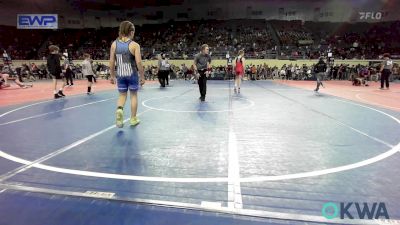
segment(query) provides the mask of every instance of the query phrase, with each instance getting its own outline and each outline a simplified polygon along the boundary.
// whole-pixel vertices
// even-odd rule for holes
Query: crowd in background
[[[281,67],[272,66],[265,63],[261,65],[256,65],[250,64],[245,66],[245,73],[243,78],[247,80],[261,80],[272,79],[295,80],[315,80],[314,65],[310,65],[286,64]],[[360,85],[364,84],[369,85],[364,81],[378,81],[380,78],[380,63],[373,65],[362,65],[334,64],[330,66],[325,78],[327,80],[346,80],[353,83],[353,85]],[[51,79],[45,64],[36,65],[35,63],[25,64],[19,67],[13,67],[11,63],[3,58],[3,64],[0,64],[0,73],[5,74],[21,83],[32,82],[38,80]],[[184,64],[178,65],[171,64],[167,79],[174,79],[191,80],[195,83],[195,72],[193,66]],[[224,80],[231,79],[234,77],[232,64],[225,66],[213,66],[211,69],[211,74],[209,79]],[[109,66],[96,62],[93,66],[97,78],[110,79]],[[144,69],[146,80],[159,80],[158,65],[147,65]],[[74,79],[83,79],[81,64],[76,64],[71,64],[72,75]],[[400,79],[399,66],[395,64],[390,80]],[[23,85],[18,86],[23,87]]]
[[[204,43],[208,43],[210,47],[210,53],[213,58],[224,59],[226,53],[236,54],[239,49],[244,49],[246,53],[245,58],[302,59],[316,59],[329,50],[336,59],[378,59],[382,53],[387,52],[396,57],[400,57],[400,22],[360,23],[351,24],[347,23],[312,22],[292,21],[273,21],[242,19],[219,21],[215,20],[182,22],[171,21],[167,23],[136,26],[135,41],[141,44],[143,59],[155,59],[158,54],[167,53],[171,59],[184,59],[193,58],[194,54],[198,53],[198,46]],[[109,47],[111,43],[118,36],[116,28],[86,29],[65,29],[45,31],[39,30],[19,30],[14,27],[6,26],[0,26],[0,48],[6,50],[13,59],[22,59],[26,60],[41,59],[46,56],[48,46],[55,43],[62,49],[68,49],[73,59],[82,59],[83,53],[89,53],[94,60],[109,59]]]
[[[135,41],[141,44],[141,51],[143,60],[151,60],[162,54],[167,55],[169,59],[192,59],[199,51],[198,46],[204,43],[209,43],[211,57],[219,59],[234,58],[240,49],[245,50],[245,58],[266,59],[316,59],[330,52],[335,59],[381,59],[382,54],[386,52],[391,54],[393,59],[400,58],[400,22],[358,23],[354,24],[346,23],[288,21],[274,21],[241,19],[220,21],[215,20],[183,22],[176,22],[172,21],[162,24],[152,24],[135,27]],[[109,60],[109,46],[118,37],[116,28],[87,29],[33,30],[19,30],[14,27],[0,26],[0,48],[2,49],[3,63],[0,68],[1,74],[9,74],[20,82],[50,78],[45,65],[26,64],[13,69],[12,60],[23,59],[21,60],[45,59],[48,54],[48,46],[54,44],[59,46],[68,56],[68,60],[82,60],[83,53],[87,53],[95,60]],[[250,80],[277,79],[300,80],[314,79],[313,66],[297,65],[294,60],[294,64],[284,65],[280,68],[267,65],[246,65],[244,78]],[[380,75],[378,65],[360,66],[351,66],[344,64],[331,65],[326,78],[336,80],[350,80],[356,85],[359,78],[367,80],[378,80]],[[191,65],[171,65],[169,77],[179,79],[194,79],[194,72]],[[230,79],[233,75],[231,66],[212,67],[211,79]],[[145,71],[146,80],[156,80],[158,76],[158,66],[146,66]],[[108,79],[109,71],[107,65],[97,64],[95,68],[97,75]],[[72,65],[73,77],[82,79],[80,64]],[[398,79],[398,67],[396,66],[390,79]]]

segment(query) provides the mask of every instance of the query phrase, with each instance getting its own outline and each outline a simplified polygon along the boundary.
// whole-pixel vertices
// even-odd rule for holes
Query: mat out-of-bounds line
[[[344,224],[367,225],[399,224],[400,220],[378,220],[342,219],[333,219],[329,220],[322,216],[301,214],[265,211],[248,209],[241,209],[225,207],[212,207],[190,203],[176,202],[172,201],[132,198],[126,197],[122,198],[117,195],[113,195],[112,197],[101,196],[89,194],[85,192],[78,192],[58,190],[18,185],[14,184],[0,184],[0,187],[5,189],[12,190],[30,192],[73,197],[78,197],[92,199],[99,199],[107,201],[121,201],[136,204],[144,204],[159,207],[163,207],[187,210],[195,210],[216,213],[221,213],[229,215],[238,216],[254,217],[258,218],[269,219],[283,220],[287,222],[293,221],[300,222],[309,222],[329,224]]]
[[[394,146],[387,143],[377,138],[371,136],[365,133],[354,128],[350,127],[353,130],[372,139],[373,140],[385,145],[391,148],[391,149],[383,153],[371,158],[355,163],[337,167],[327,169],[308,172],[299,173],[283,175],[273,176],[262,176],[243,178],[240,179],[240,182],[255,182],[270,181],[285,180],[312,177],[330,174],[354,169],[372,164],[392,156],[393,155],[400,152],[400,142]],[[336,98],[333,99],[337,101],[355,105],[357,106],[366,108],[377,112],[389,117],[394,120],[400,125],[400,120],[393,116],[389,114],[371,107],[366,106],[349,101],[343,100]]]
[[[95,172],[78,170],[68,169],[44,165],[37,162],[31,162],[8,154],[0,150],[0,157],[8,159],[12,161],[27,165],[28,166],[55,172],[77,175],[106,178],[129,180],[143,181],[166,182],[198,183],[223,182],[227,182],[229,181],[227,177],[208,178],[185,178],[151,177],[116,174]],[[255,182],[270,181],[294,179],[319,176],[329,174],[345,171],[369,165],[387,158],[399,152],[400,150],[400,142],[398,144],[390,149],[390,150],[383,153],[372,158],[351,164],[328,169],[307,172],[283,175],[269,176],[262,176],[242,178],[239,179],[240,182]],[[378,112],[391,118],[400,124],[400,120],[386,113],[376,109],[362,105],[347,101],[336,99],[336,100],[366,108]],[[75,144],[73,147],[80,144],[80,143]],[[92,135],[87,138],[93,138]]]
[[[21,159],[21,161],[16,160],[18,159],[19,158],[12,156],[9,160],[13,159],[25,165],[15,169],[0,176],[0,182],[1,182],[10,178],[17,174],[22,172],[25,171],[30,168],[35,167],[40,168],[36,166],[42,164],[39,164],[49,159],[65,152],[73,148],[94,138],[116,127],[113,125],[111,126],[106,128],[87,137],[77,141],[69,145],[55,151],[38,159],[34,161],[33,162]],[[50,101],[45,101],[43,102],[35,103],[12,110],[1,115],[0,114],[0,118],[3,116],[21,109],[31,106],[44,103]],[[152,109],[148,109],[136,115],[140,116],[146,112],[151,110]],[[192,90],[190,88],[189,90],[184,92],[183,94],[188,93],[186,92],[190,91]],[[123,121],[125,123],[131,119],[127,119]],[[7,155],[9,154],[7,154],[0,150],[3,154]],[[59,171],[54,171],[57,172],[61,172]],[[58,169],[62,169],[64,168],[60,168]],[[25,163],[28,162],[30,163]]]
[[[60,168],[41,164],[39,163],[48,159],[40,160],[40,162],[33,162],[16,157],[8,154],[0,150],[0,157],[2,157],[15,162],[26,165],[22,168],[19,169],[8,176],[5,173],[4,178],[0,178],[0,182],[1,182],[11,177],[32,167],[50,171],[68,174],[85,176],[94,177],[114,179],[130,180],[139,181],[151,181],[166,182],[189,183],[207,183],[224,182],[228,182],[228,177],[214,178],[179,178],[157,177],[151,177],[141,176],[127,175],[106,173],[96,172],[77,170],[72,169]],[[59,154],[67,150],[82,143],[73,143],[73,144],[65,147],[69,149],[61,149],[55,152]],[[87,138],[93,138],[91,135]],[[55,156],[53,154],[50,158]],[[63,150],[62,152],[58,151]],[[87,141],[87,139],[84,140]]]
[[[106,128],[87,137],[77,141],[69,145],[55,151],[36,160],[32,162],[31,161],[23,160],[18,160],[19,164],[20,163],[25,165],[11,171],[1,176],[0,177],[0,182],[1,182],[10,178],[14,176],[19,173],[23,172],[33,167],[40,168],[41,163],[45,161],[63,153],[69,150],[90,140],[106,132],[115,128],[117,127],[113,125]],[[147,110],[137,114],[139,116],[150,110],[151,109],[147,109]],[[123,121],[125,123],[131,119],[129,118]],[[18,159],[17,157],[13,157],[13,161]],[[0,151],[0,156],[5,153],[1,151]]]
[[[116,97],[113,98],[109,98],[101,100],[83,104],[65,108],[60,110],[50,112],[36,115],[23,118],[11,121],[5,122],[6,123],[1,123],[0,126],[6,125],[19,122],[44,116],[60,112],[83,107],[95,104],[108,101],[110,100],[117,99]],[[7,113],[7,114],[21,109],[25,108],[29,106],[32,106],[39,103],[34,103],[36,104],[33,104],[15,109]],[[0,114],[0,118],[5,115],[7,115],[6,114],[2,114],[1,116]]]
[[[360,98],[361,94],[357,94],[354,96],[362,102],[365,103],[372,105],[380,106],[380,107],[392,109],[396,110],[400,110],[400,108],[399,107],[395,107],[382,104],[372,101],[367,100],[361,97]],[[385,97],[387,96],[382,96]]]
[[[6,112],[2,114],[0,114],[0,118],[19,110],[33,106],[50,102],[65,101],[67,99],[75,98],[85,96],[88,94],[79,94],[77,95],[67,96],[67,98],[53,99],[37,102],[23,106],[16,108],[12,110]]]
[[[129,180],[144,181],[167,182],[196,183],[224,182],[228,182],[230,180],[226,177],[214,178],[179,178],[157,177],[149,177],[128,175],[105,173],[87,171],[68,169],[44,165],[37,162],[31,162],[8,154],[0,150],[0,156],[9,160],[41,169],[68,174],[87,176],[105,178]],[[399,152],[400,150],[400,142],[390,150],[374,157],[366,160],[351,164],[328,169],[307,172],[283,175],[269,176],[262,176],[243,178],[239,178],[239,182],[255,182],[270,181],[294,179],[319,176],[329,174],[345,171],[369,165],[389,157]],[[354,103],[343,101],[352,104],[362,106],[389,116],[400,124],[400,120],[390,115],[378,110],[365,106]],[[74,143],[72,148],[81,143]],[[94,137],[90,136],[89,135],[90,139]]]

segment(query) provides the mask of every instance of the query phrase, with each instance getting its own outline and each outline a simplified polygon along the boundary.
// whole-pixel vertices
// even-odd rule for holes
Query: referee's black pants
[[[381,74],[381,86],[382,90],[384,87],[384,83],[386,83],[386,88],[389,88],[389,76],[391,75],[391,71],[387,69],[383,69],[382,73]]]
[[[66,85],[73,85],[73,74],[72,70],[68,68],[69,69],[66,69],[65,75],[66,81]]]
[[[198,70],[200,76],[199,77],[198,81],[199,89],[202,101],[203,100],[204,100],[206,95],[207,83],[207,79],[206,74],[205,74],[207,70]]]
[[[164,70],[160,70],[158,74],[159,84],[160,82],[161,87],[165,87],[166,81],[166,80],[167,75],[168,77],[169,71]]]

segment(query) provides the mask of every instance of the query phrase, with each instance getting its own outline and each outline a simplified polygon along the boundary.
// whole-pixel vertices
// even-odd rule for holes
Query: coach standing
[[[391,75],[393,67],[393,62],[390,58],[390,57],[389,53],[385,53],[384,56],[383,54],[384,60],[382,64],[380,69],[381,75],[381,87],[380,89],[384,90],[384,83],[386,83],[386,88],[389,89],[389,76]]]
[[[210,65],[211,61],[211,58],[209,54],[209,48],[207,44],[203,44],[201,47],[201,52],[195,56],[194,61],[194,67],[195,71],[197,71],[199,75],[198,80],[199,89],[200,93],[200,99],[201,101],[205,101],[207,81],[207,77],[209,76],[211,67]]]

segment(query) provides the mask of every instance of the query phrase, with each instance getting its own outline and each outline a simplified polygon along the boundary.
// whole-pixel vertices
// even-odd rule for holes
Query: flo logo
[[[328,202],[323,205],[322,210],[322,215],[328,219],[332,219],[340,217],[340,219],[353,219],[358,216],[358,219],[390,219],[386,208],[385,203],[371,203],[373,204],[365,203],[350,202],[348,203],[338,203]],[[356,212],[359,215],[355,215]]]
[[[381,20],[383,16],[381,12],[359,12],[360,20],[370,20],[368,19],[375,20]]]

